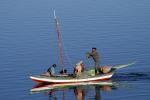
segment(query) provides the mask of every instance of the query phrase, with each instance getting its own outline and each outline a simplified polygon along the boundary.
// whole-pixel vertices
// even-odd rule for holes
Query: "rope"
[[[86,57],[86,59],[88,63],[89,66],[87,67],[91,67],[92,65],[92,63],[91,63],[89,58]]]
[[[64,51],[64,55],[65,55],[67,60],[69,64],[69,65],[73,67],[73,63],[70,56],[69,55],[67,50],[65,46],[65,42],[63,40],[62,44]],[[63,39],[63,34],[62,36],[62,41]]]

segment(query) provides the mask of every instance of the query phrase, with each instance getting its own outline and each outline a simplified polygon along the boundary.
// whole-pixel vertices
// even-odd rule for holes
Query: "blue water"
[[[117,89],[113,89],[109,91],[98,90],[102,100],[114,100],[118,99],[125,100],[125,99],[132,100],[148,100],[150,97],[149,91],[150,87],[150,67],[149,69],[150,61],[150,40],[150,0],[60,0],[1,0],[0,3],[0,74],[1,83],[0,81],[0,98],[4,100],[42,100],[55,99],[42,92],[34,95],[30,95],[30,90],[35,84],[29,78],[29,74],[39,74],[45,71],[51,64],[56,63],[57,65],[56,71],[59,72],[60,68],[60,64],[57,43],[57,37],[53,17],[53,10],[56,9],[56,15],[59,16],[63,41],[65,56],[65,68],[67,68],[69,72],[72,72],[73,65],[82,59],[86,65],[89,66],[93,64],[92,60],[88,61],[85,56],[86,52],[91,50],[92,47],[97,47],[101,57],[101,65],[125,64],[131,62],[136,61],[136,64],[131,67],[121,70],[114,75],[113,80],[124,85],[118,85]],[[58,90],[53,93],[58,100],[62,99],[62,94],[65,93],[65,100],[76,99],[74,93],[74,89],[68,89],[64,92]],[[84,99],[95,99],[95,88],[83,88],[86,91]]]

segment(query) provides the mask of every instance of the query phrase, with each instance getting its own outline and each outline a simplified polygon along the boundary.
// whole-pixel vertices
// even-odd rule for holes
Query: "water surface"
[[[48,96],[42,93],[30,95],[30,90],[35,84],[29,78],[29,74],[39,74],[47,69],[51,64],[56,63],[57,65],[56,71],[59,72],[60,68],[60,64],[57,45],[57,35],[56,35],[53,17],[53,11],[55,8],[56,13],[59,17],[61,25],[61,29],[63,40],[65,56],[65,66],[69,72],[72,72],[72,66],[80,60],[83,60],[87,66],[91,66],[93,62],[86,59],[85,55],[87,51],[91,50],[92,47],[97,47],[101,56],[101,65],[125,64],[134,61],[138,62],[134,66],[118,71],[113,78],[113,80],[123,84],[128,83],[127,87],[123,85],[120,86],[116,89],[112,89],[112,91],[106,91],[100,90],[101,99],[105,100],[110,99],[114,100],[116,99],[143,100],[148,100],[150,97],[149,93],[150,77],[149,61],[150,57],[150,33],[150,0],[78,0],[64,0],[62,1],[56,0],[2,0],[0,2],[0,75],[1,80],[0,93],[0,98],[7,100],[17,100],[21,99],[36,100],[47,100]],[[95,99],[95,89],[85,88],[87,95],[85,95],[85,99]],[[74,89],[67,89],[65,98],[66,100],[75,99],[74,93]],[[59,91],[54,93],[58,99],[62,99],[61,95],[63,92]]]

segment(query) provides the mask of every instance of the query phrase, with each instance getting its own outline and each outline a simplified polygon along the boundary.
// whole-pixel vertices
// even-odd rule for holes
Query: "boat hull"
[[[73,78],[63,79],[63,77],[61,78],[60,76],[59,79],[55,78],[56,77],[52,77],[38,76],[30,76],[30,78],[34,81],[38,83],[44,83],[55,84],[59,84],[74,83],[86,82],[95,81],[101,81],[108,80],[112,77],[114,73],[107,73],[109,74],[99,75],[95,76],[86,78]]]

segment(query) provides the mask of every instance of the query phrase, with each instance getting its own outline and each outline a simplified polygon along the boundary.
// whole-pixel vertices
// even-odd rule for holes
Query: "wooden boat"
[[[92,69],[86,72],[87,73],[82,73],[84,74],[80,76],[82,77],[77,77],[76,75],[76,77],[72,75],[59,75],[51,77],[44,76],[40,75],[34,75],[30,76],[31,79],[36,82],[41,83],[46,83],[55,84],[59,84],[74,83],[88,82],[93,81],[102,81],[110,79],[114,74],[116,71],[118,69],[127,67],[135,63],[132,63],[128,64],[118,65],[111,67],[111,71],[109,73],[96,75],[94,74],[92,73],[94,73],[94,69]]]
[[[112,68],[111,69],[108,73],[96,75],[94,74],[95,72],[95,70],[93,69],[86,71],[80,75],[80,77],[72,75],[58,75],[51,77],[44,76],[40,75],[34,75],[30,76],[31,79],[36,82],[41,83],[59,84],[74,83],[88,82],[93,81],[101,81],[110,79],[113,75],[117,69],[123,68],[133,64],[132,62],[131,64],[127,64],[114,66],[108,66]],[[60,70],[64,71],[64,61],[63,57],[62,46],[61,33],[59,29],[59,25],[58,20],[55,14],[55,10],[54,12],[54,16],[56,24],[56,29],[58,37],[58,44],[60,56],[61,63],[61,67],[62,69]]]
[[[41,83],[45,82],[44,83],[58,84],[73,83],[87,82],[92,81],[101,81],[110,79],[114,73],[112,71],[111,73],[99,75],[89,77],[83,78],[75,77],[75,78],[72,76],[56,76],[52,77],[40,76],[32,76],[30,77],[33,81]]]

